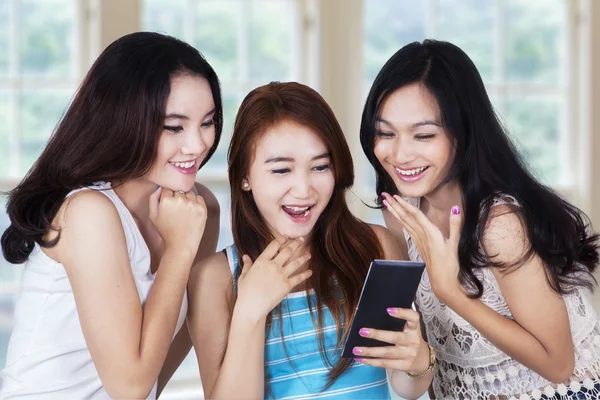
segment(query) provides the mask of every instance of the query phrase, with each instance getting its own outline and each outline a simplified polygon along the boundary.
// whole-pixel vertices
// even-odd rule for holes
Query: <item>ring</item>
[[[174,192],[176,193],[174,194],[180,194],[185,195],[185,191],[179,190]]]

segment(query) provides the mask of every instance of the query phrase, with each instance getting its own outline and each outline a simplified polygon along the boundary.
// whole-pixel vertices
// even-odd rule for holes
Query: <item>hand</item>
[[[207,209],[203,198],[194,194],[193,192],[181,193],[175,193],[169,189],[159,188],[150,197],[149,201],[150,211],[149,215],[151,220],[165,244],[165,249],[174,248],[178,251],[190,251],[194,258],[203,235],[207,218]]]
[[[429,348],[426,342],[422,338],[420,327],[420,318],[418,313],[412,309],[388,308],[388,313],[391,317],[407,320],[402,332],[379,330],[366,327],[360,329],[359,335],[392,344],[394,346],[366,347],[355,347],[352,353],[361,358],[355,359],[359,362],[373,366],[402,371],[417,375],[423,373],[429,366]]]
[[[450,238],[445,238],[441,231],[417,208],[399,196],[392,196],[383,192],[384,204],[393,216],[401,223],[408,233],[425,263],[431,286],[434,293],[438,299],[445,303],[459,292],[464,294],[458,279],[459,268],[458,251],[462,221],[459,206],[453,206],[450,215]]]
[[[284,298],[293,288],[309,278],[312,274],[311,270],[296,273],[310,258],[310,253],[299,256],[295,254],[303,242],[302,238],[291,240],[283,236],[272,241],[254,263],[247,254],[243,256],[244,265],[238,281],[238,299],[236,303],[244,307],[245,312],[250,313],[256,318],[265,318]]]

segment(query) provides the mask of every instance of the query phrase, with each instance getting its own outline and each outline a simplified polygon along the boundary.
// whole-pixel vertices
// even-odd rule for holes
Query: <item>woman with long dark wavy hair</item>
[[[219,207],[209,189],[195,183],[196,172],[212,156],[219,141],[222,124],[222,110],[219,83],[215,72],[196,49],[174,38],[154,33],[135,33],[120,38],[105,49],[92,66],[42,154],[19,185],[10,192],[7,209],[11,224],[2,236],[2,253],[10,263],[26,263],[15,311],[15,320],[5,367],[0,373],[0,398],[58,399],[155,398],[190,349],[191,343],[185,323],[187,307],[186,287],[191,267],[198,259],[215,251],[218,232]]]
[[[429,342],[436,350],[438,362],[433,383],[436,398],[516,398],[597,399],[600,394],[600,324],[586,294],[596,283],[592,275],[598,263],[598,238],[584,214],[534,178],[527,169],[495,113],[476,67],[463,51],[450,43],[427,40],[403,47],[384,65],[374,82],[365,105],[360,133],[362,146],[377,175],[377,201],[388,209],[383,212],[387,227],[397,236],[404,251],[413,260],[424,260],[427,265],[416,299]]]
[[[352,157],[342,131],[333,113],[321,96],[304,84],[275,82],[253,90],[243,101],[238,113],[229,150],[229,175],[232,198],[232,223],[234,244],[204,261],[190,278],[190,331],[198,359],[205,396],[218,399],[297,398],[385,399],[390,397],[385,369],[369,367],[359,361],[364,348],[353,348],[358,362],[341,358],[341,349],[371,261],[377,258],[399,258],[394,238],[385,228],[362,223],[350,213],[345,199],[346,191],[353,183]],[[390,317],[408,320],[404,332],[378,331],[369,327],[360,330],[362,335],[382,340],[395,345],[376,348],[377,360],[387,367],[392,387],[405,398],[417,398],[425,392],[430,383],[430,348],[421,338],[418,314],[414,310],[398,309],[392,304],[388,310]],[[414,377],[423,373],[424,378],[412,381],[407,373]]]

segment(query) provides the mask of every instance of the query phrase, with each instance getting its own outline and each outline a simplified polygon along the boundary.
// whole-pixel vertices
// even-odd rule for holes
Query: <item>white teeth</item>
[[[303,207],[287,206],[283,206],[290,210],[291,210],[295,212],[300,212],[304,211],[306,212],[308,211],[310,207]]]
[[[309,214],[310,210],[308,209],[304,212],[304,216],[307,216]]]
[[[172,164],[180,168],[184,168],[187,169],[192,167],[195,163],[195,161],[190,161],[188,162],[173,162]]]
[[[423,167],[410,170],[402,170],[396,167],[396,171],[402,175],[407,176],[409,176],[417,174],[421,172],[427,168],[428,167]]]

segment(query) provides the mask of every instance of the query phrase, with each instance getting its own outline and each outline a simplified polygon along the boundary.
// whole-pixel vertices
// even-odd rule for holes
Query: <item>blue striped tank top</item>
[[[390,399],[385,369],[355,363],[326,390],[322,391],[328,380],[329,367],[320,354],[316,329],[311,316],[309,303],[306,292],[290,293],[281,303],[281,317],[274,315],[270,329],[266,334],[265,351],[265,377],[269,387],[265,392],[266,398],[287,399]],[[342,348],[336,349],[337,337],[335,321],[328,309],[324,309],[324,324],[323,333],[325,350],[333,365],[339,360]],[[238,261],[234,246],[228,246],[226,252],[230,267],[235,278],[238,267]],[[316,304],[315,294],[310,292],[311,303]],[[281,324],[283,324],[283,339],[281,333]],[[316,316],[316,310],[313,306],[312,311]],[[234,280],[234,288],[237,286]]]

